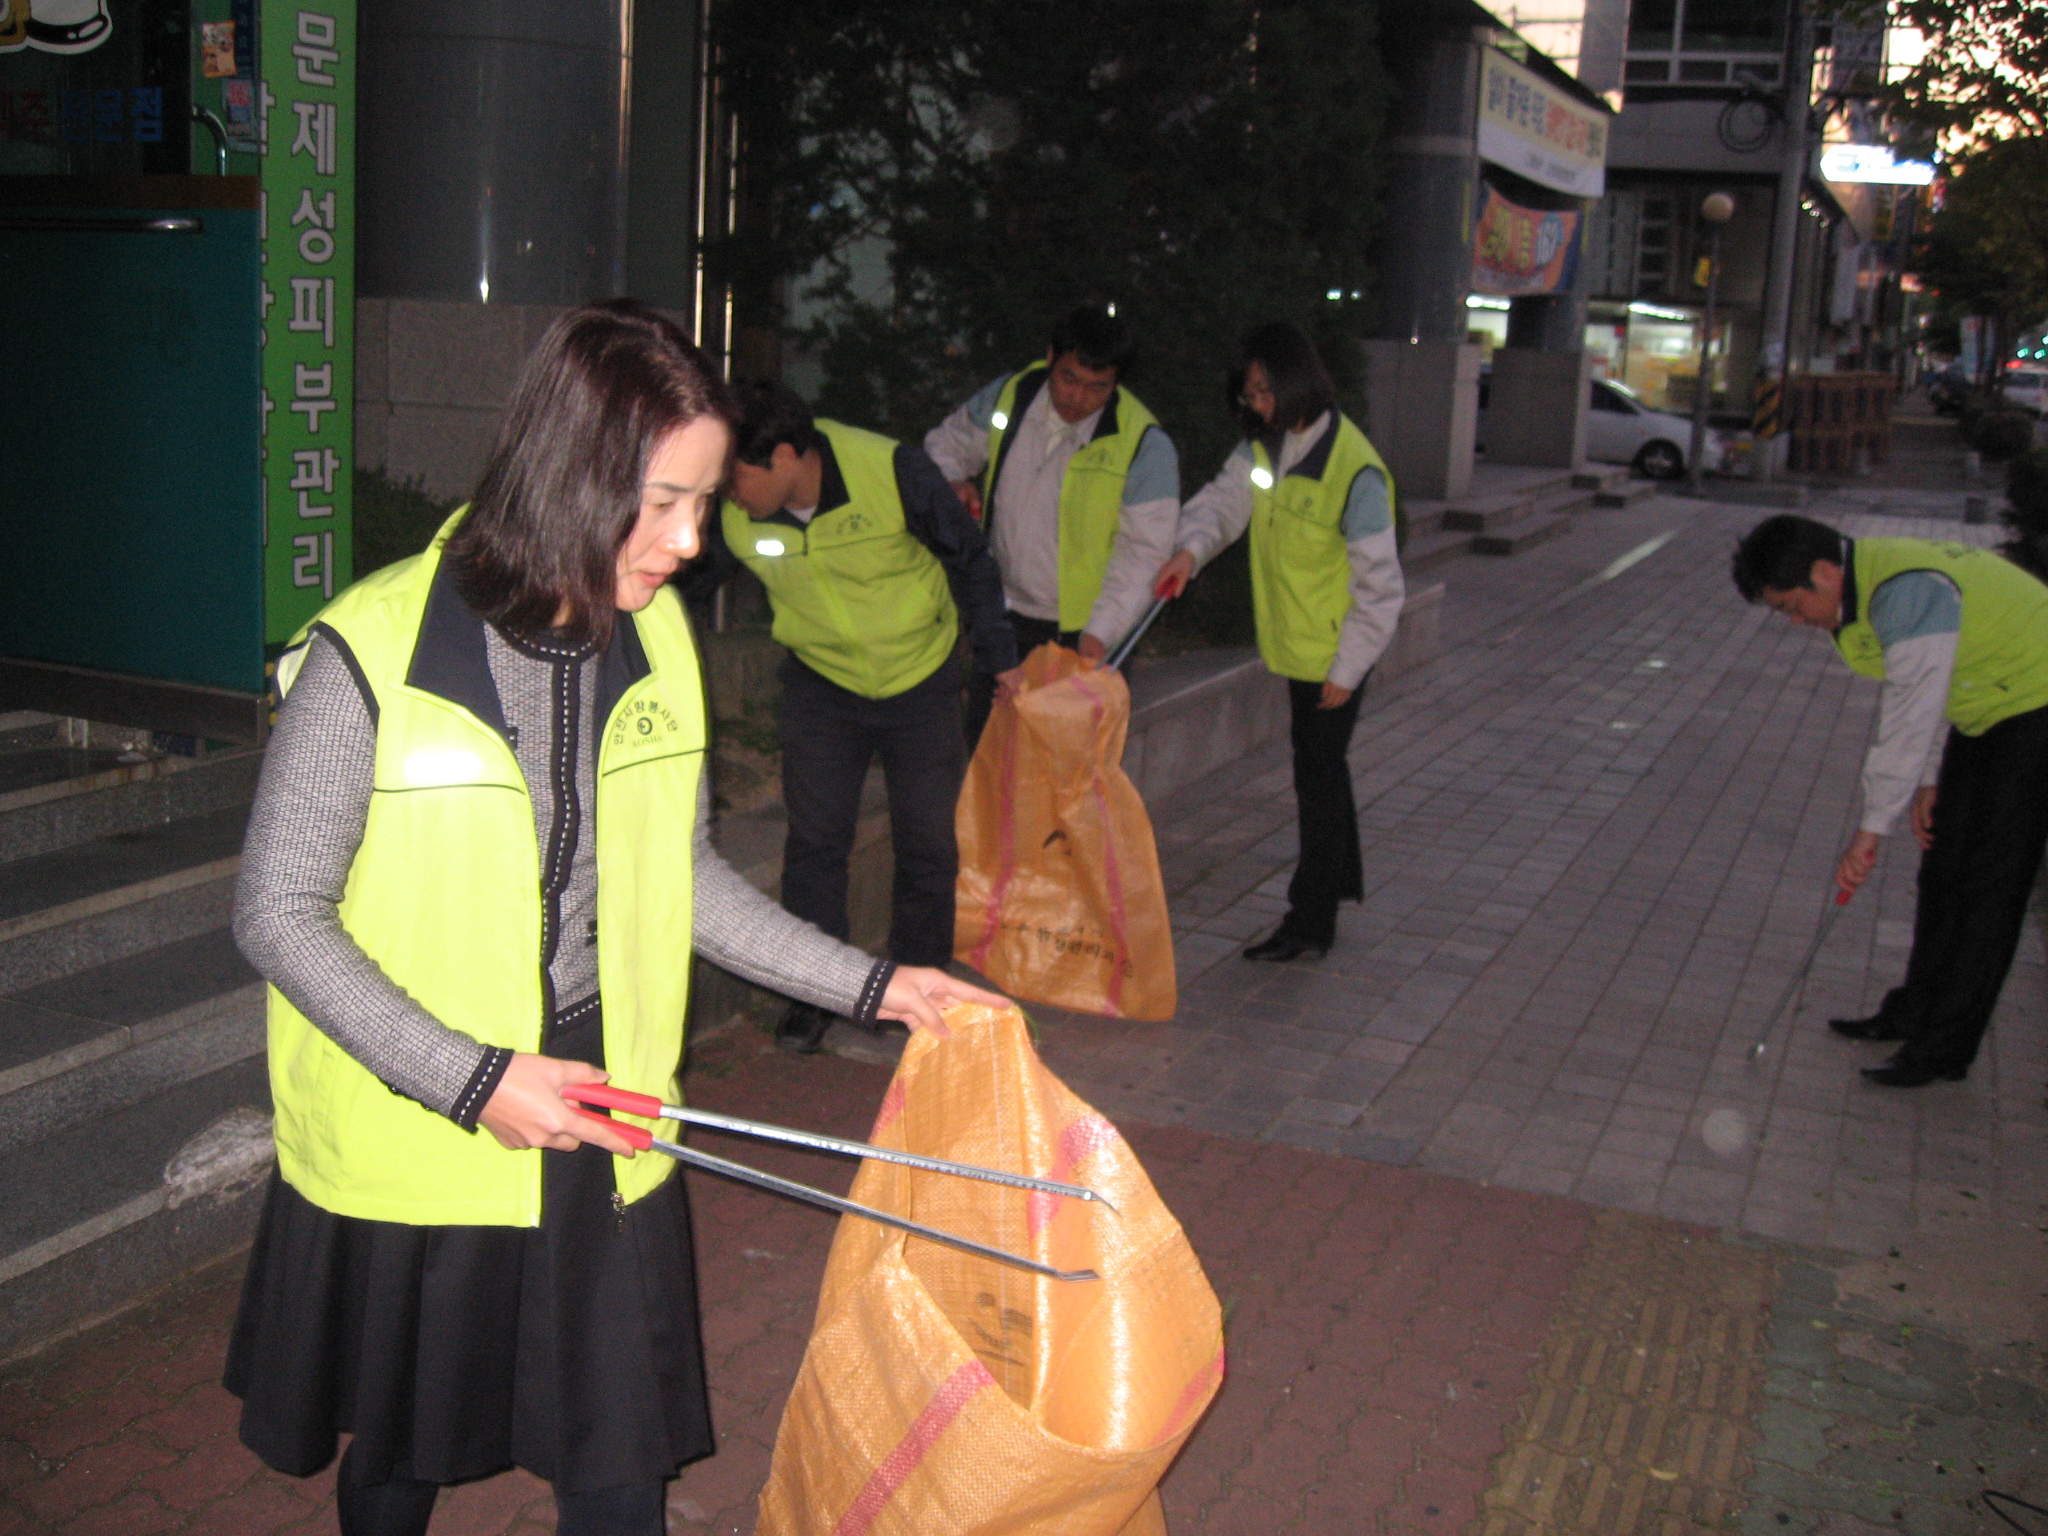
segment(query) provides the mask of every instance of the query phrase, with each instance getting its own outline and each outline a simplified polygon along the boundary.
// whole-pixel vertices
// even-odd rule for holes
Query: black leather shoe
[[[1283,923],[1268,939],[1245,948],[1242,956],[1248,960],[1278,963],[1288,962],[1301,958],[1320,959],[1328,953],[1330,942],[1313,942]]]
[[[1884,1042],[1902,1041],[1908,1037],[1901,1026],[1889,1023],[1881,1013],[1860,1019],[1830,1019],[1828,1027],[1838,1035],[1854,1040]]]
[[[775,1041],[780,1048],[798,1054],[814,1054],[819,1051],[824,1036],[834,1021],[835,1016],[825,1009],[807,1003],[793,1002],[776,1027]]]
[[[1967,1066],[1943,1066],[1909,1058],[1902,1052],[1881,1065],[1862,1069],[1862,1076],[1873,1083],[1883,1086],[1906,1088],[1923,1086],[1936,1081],[1961,1081],[1967,1076]]]

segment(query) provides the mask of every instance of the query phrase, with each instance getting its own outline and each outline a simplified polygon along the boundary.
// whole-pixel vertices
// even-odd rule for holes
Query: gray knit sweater
[[[364,829],[373,785],[375,726],[346,662],[325,637],[316,635],[271,736],[245,843],[234,917],[235,941],[255,968],[352,1057],[396,1090],[471,1128],[511,1055],[437,1020],[389,978],[342,927],[337,911]],[[515,643],[487,628],[487,655],[515,752],[533,799],[545,918],[542,965],[557,1014],[593,1000],[597,988],[596,863],[588,810],[594,803],[594,663],[590,653],[539,638]],[[696,953],[751,982],[853,1018],[872,1018],[893,969],[785,912],[729,866],[709,844],[707,785],[696,807],[693,940]]]

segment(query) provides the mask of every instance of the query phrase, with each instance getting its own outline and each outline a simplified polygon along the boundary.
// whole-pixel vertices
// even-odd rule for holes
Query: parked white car
[[[2005,402],[2008,407],[2024,411],[2039,419],[2048,413],[2048,370],[2007,368],[2003,375],[2002,383]]]
[[[1656,479],[1674,479],[1684,476],[1692,426],[1689,418],[1651,408],[1623,384],[1610,380],[1593,380],[1590,384],[1585,455],[1590,461],[1630,465],[1645,476]],[[1724,466],[1726,447],[1720,435],[1709,428],[1705,445],[1705,469],[1716,470]],[[1482,371],[1476,445],[1484,448],[1488,416],[1489,371]]]
[[[1653,479],[1677,479],[1687,472],[1686,456],[1691,440],[1691,419],[1651,408],[1624,385],[1613,380],[1595,380],[1591,382],[1586,444],[1587,457],[1593,461],[1628,464]],[[1726,447],[1720,435],[1709,429],[1704,443],[1704,468],[1711,471],[1723,467]]]

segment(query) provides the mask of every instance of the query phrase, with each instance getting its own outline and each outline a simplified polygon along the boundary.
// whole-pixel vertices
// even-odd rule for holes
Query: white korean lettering
[[[290,404],[290,409],[304,416],[308,433],[317,433],[321,426],[321,413],[338,409],[333,397],[333,365],[328,362],[312,367],[302,364],[294,364],[295,397]]]
[[[321,87],[333,87],[338,83],[329,71],[341,57],[336,47],[337,31],[335,19],[331,15],[301,10],[297,19],[298,42],[290,49],[296,61],[297,77],[300,82]]]
[[[334,344],[334,278],[291,278],[293,309],[292,317],[287,326],[288,331],[316,334],[322,337],[324,345],[331,348]]]
[[[292,584],[296,588],[320,588],[324,597],[333,597],[332,531],[293,536]]]
[[[313,159],[316,175],[334,175],[336,168],[336,106],[331,102],[293,102],[292,106],[297,119],[297,131],[289,153],[294,156],[304,153]]]
[[[335,193],[330,190],[317,199],[309,188],[302,190],[299,202],[290,222],[293,228],[306,224],[332,231],[335,227]]]

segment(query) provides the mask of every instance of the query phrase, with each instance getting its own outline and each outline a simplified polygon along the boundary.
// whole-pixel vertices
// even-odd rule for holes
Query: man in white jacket
[[[1180,491],[1177,451],[1151,414],[1121,382],[1137,350],[1128,327],[1105,309],[1084,307],[1067,314],[1053,330],[1045,360],[991,381],[928,433],[923,447],[983,526],[1003,579],[1005,597],[1020,656],[1051,640],[1098,661],[1137,623],[1150,599],[1153,572],[1172,549]],[[994,687],[977,676],[969,685],[969,737],[977,739],[992,702]]]

